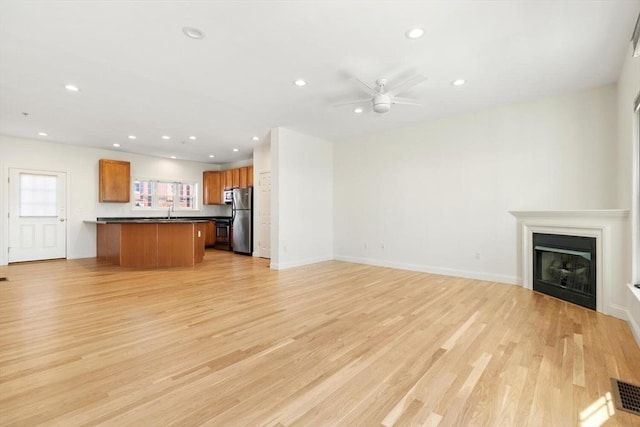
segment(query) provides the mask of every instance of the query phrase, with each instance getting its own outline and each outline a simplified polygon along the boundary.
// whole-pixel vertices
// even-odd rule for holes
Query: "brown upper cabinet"
[[[220,177],[220,187],[221,189],[220,194],[222,194],[222,190],[229,190],[233,188],[247,188],[253,186],[253,165],[244,167],[222,171],[218,172]],[[216,172],[204,172],[203,182],[206,190],[207,186],[206,179],[206,174],[213,173]],[[207,197],[206,192],[204,192],[205,204],[218,204],[216,203],[206,203]]]
[[[240,188],[240,169],[236,168],[237,169],[232,169],[232,188]]]
[[[224,189],[229,189],[233,188],[233,177],[232,170],[227,170],[225,171],[224,172]]]
[[[240,168],[239,169],[239,187],[242,188],[247,188],[248,186],[248,167],[242,167]]]
[[[208,205],[223,204],[222,195],[223,189],[224,187],[222,182],[223,172],[213,171],[205,171],[203,174],[203,204]]]
[[[99,162],[99,202],[115,202],[126,203],[130,201],[130,163],[125,161],[102,159]]]

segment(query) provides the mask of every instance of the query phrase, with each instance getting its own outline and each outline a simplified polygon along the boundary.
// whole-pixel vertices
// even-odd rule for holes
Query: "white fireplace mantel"
[[[626,320],[625,298],[627,278],[625,273],[630,272],[627,257],[623,256],[628,245],[628,210],[615,209],[611,210],[544,211],[510,211],[517,219],[518,261],[518,275],[524,288],[532,289],[533,279],[533,233],[541,233],[592,237],[596,239],[596,310]]]

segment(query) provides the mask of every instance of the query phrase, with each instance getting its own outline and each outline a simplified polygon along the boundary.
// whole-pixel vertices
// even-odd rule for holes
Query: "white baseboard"
[[[627,308],[614,303],[610,303],[605,309],[605,314],[615,317],[622,320],[628,321],[631,317],[628,312]]]
[[[639,347],[640,347],[640,326],[635,320],[632,316],[628,316],[628,317],[627,321],[629,325],[636,342]]]
[[[336,255],[334,258],[336,260],[369,265],[385,267],[436,274],[474,279],[479,280],[503,283],[516,285],[521,283],[521,279],[517,277],[479,272],[421,265],[405,263],[393,262],[382,260]]]
[[[323,262],[330,261],[334,259],[332,256],[327,256],[323,257],[308,258],[289,262],[280,263],[276,263],[272,262],[270,264],[270,268],[276,270],[281,270],[313,264]]]
[[[631,284],[627,284],[630,293],[628,302],[628,306],[626,310],[626,320],[631,330],[635,340],[638,346],[640,347],[640,291]]]

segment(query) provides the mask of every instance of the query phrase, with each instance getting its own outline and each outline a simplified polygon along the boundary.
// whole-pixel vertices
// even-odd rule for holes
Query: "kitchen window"
[[[197,195],[197,183],[187,182],[178,182],[159,180],[134,179],[133,184],[133,209],[138,210],[163,210],[172,208],[176,211],[183,210],[198,210]]]

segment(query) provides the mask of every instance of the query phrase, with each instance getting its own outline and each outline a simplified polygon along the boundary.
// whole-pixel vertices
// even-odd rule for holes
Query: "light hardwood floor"
[[[640,384],[640,352],[625,322],[511,285],[336,262],[329,262],[283,271],[268,270],[268,261],[207,250],[204,262],[195,267],[144,271],[113,267],[91,259],[18,264],[0,269],[9,279],[0,283],[0,425],[7,426],[57,425],[210,426],[357,426],[426,425],[433,426],[577,426],[581,412],[610,391],[610,376]],[[606,426],[640,426],[640,417],[616,410]]]

